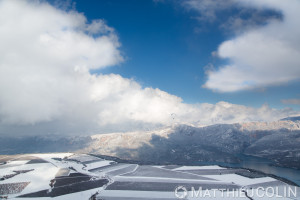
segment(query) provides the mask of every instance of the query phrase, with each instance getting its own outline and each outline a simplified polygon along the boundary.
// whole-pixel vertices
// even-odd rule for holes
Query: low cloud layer
[[[260,108],[254,108],[222,102],[215,104],[184,104],[181,98],[160,90],[149,87],[145,88],[132,79],[127,79],[117,74],[99,75],[90,73],[90,69],[100,69],[118,64],[124,61],[119,49],[120,43],[112,27],[108,27],[101,19],[88,22],[84,15],[74,11],[66,11],[60,10],[48,4],[37,1],[11,0],[0,0],[0,7],[0,108],[0,135],[7,134],[44,134],[48,133],[85,134],[142,129],[149,129],[175,123],[192,123],[198,125],[247,121],[275,120],[297,113],[290,109],[277,110],[264,105]]]
[[[224,92],[233,92],[255,88],[259,88],[277,85],[286,84],[292,81],[299,81],[300,77],[300,39],[299,37],[300,33],[299,20],[300,16],[299,12],[300,6],[300,2],[296,0],[283,1],[279,0],[256,0],[252,1],[239,1],[239,4],[248,8],[255,8],[272,9],[282,13],[284,19],[280,20],[270,20],[267,25],[257,28],[252,29],[230,40],[223,42],[219,47],[217,53],[220,58],[229,60],[229,65],[221,66],[216,70],[208,72],[208,79],[204,86],[215,91]]]

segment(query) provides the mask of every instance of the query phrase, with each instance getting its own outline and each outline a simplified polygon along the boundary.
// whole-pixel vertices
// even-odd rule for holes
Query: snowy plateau
[[[300,199],[300,188],[280,180],[244,169],[237,169],[221,167],[216,165],[206,166],[151,165],[144,165],[124,163],[119,163],[112,160],[107,160],[100,157],[86,154],[60,153],[54,154],[29,154],[0,156],[0,199],[59,199],[63,200],[67,199],[78,200],[86,199],[111,200],[148,200],[201,199]]]

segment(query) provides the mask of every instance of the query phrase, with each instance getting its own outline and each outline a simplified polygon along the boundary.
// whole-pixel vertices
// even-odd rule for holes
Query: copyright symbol
[[[178,186],[177,188],[176,186],[175,193],[175,197],[177,197],[179,199],[185,199],[183,198],[187,197],[188,192],[187,191],[186,187],[182,186]]]

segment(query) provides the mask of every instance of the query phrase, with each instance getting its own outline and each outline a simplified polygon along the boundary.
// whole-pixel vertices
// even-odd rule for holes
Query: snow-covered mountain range
[[[229,124],[223,124],[201,127],[197,127],[190,125],[176,124],[172,126],[152,131],[143,131],[120,133],[101,134],[81,137],[53,136],[44,136],[9,138],[1,138],[0,143],[0,154],[32,153],[53,152],[63,152],[68,151],[115,156],[123,159],[132,160],[137,160],[144,163],[177,164],[191,164],[195,162],[239,162],[241,156],[246,155],[250,155],[270,159],[276,165],[300,169],[300,120],[282,120],[274,122],[256,122]]]
[[[188,125],[178,125],[154,131],[144,131],[125,133],[100,134],[92,136],[92,142],[85,148],[81,151],[96,154],[100,154],[116,156],[125,159],[132,159],[146,162],[149,161],[159,163],[184,164],[190,163],[195,161],[212,162],[238,162],[240,155],[251,155],[271,159],[278,165],[296,168],[300,168],[300,121],[280,121],[276,122],[256,122],[236,124],[224,124],[202,127],[195,127]]]

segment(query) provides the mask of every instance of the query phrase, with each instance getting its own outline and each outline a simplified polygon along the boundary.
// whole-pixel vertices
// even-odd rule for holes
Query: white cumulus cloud
[[[102,68],[119,63],[123,60],[118,49],[120,45],[117,38],[112,29],[105,25],[103,21],[97,20],[87,24],[87,19],[80,13],[72,11],[66,12],[55,8],[46,3],[42,3],[38,1],[31,1],[11,0],[9,1],[0,1],[0,38],[1,42],[0,53],[0,114],[2,123],[34,123],[42,121],[48,121],[62,114],[66,106],[72,101],[76,102],[85,97],[78,92],[85,92],[84,85],[80,81],[82,78],[82,71],[87,71],[94,68]]]
[[[150,128],[175,123],[211,124],[218,123],[230,123],[244,121],[276,120],[296,113],[290,109],[276,110],[265,105],[260,108],[254,108],[222,102],[215,104],[184,104],[181,98],[160,90],[149,87],[145,88],[135,81],[116,74],[91,74],[90,69],[99,69],[117,64],[123,61],[119,48],[120,44],[113,28],[107,26],[102,19],[88,22],[84,15],[74,11],[66,11],[58,9],[44,2],[20,0],[0,0],[0,121],[0,134],[42,134],[46,133],[87,134],[114,131],[121,131]]]
[[[300,77],[300,30],[299,21],[300,15],[298,11],[300,8],[300,2],[296,0],[281,1],[279,0],[265,0],[261,1],[256,0],[252,1],[240,1],[244,6],[249,7],[267,8],[276,10],[283,13],[283,20],[272,20],[266,25],[262,27],[250,30],[230,40],[223,42],[219,47],[217,52],[220,58],[229,59],[229,64],[224,66],[220,66],[218,70],[208,72],[208,79],[204,87],[221,92],[232,92],[260,87],[264,87],[276,85],[285,84],[291,81],[299,81]]]

